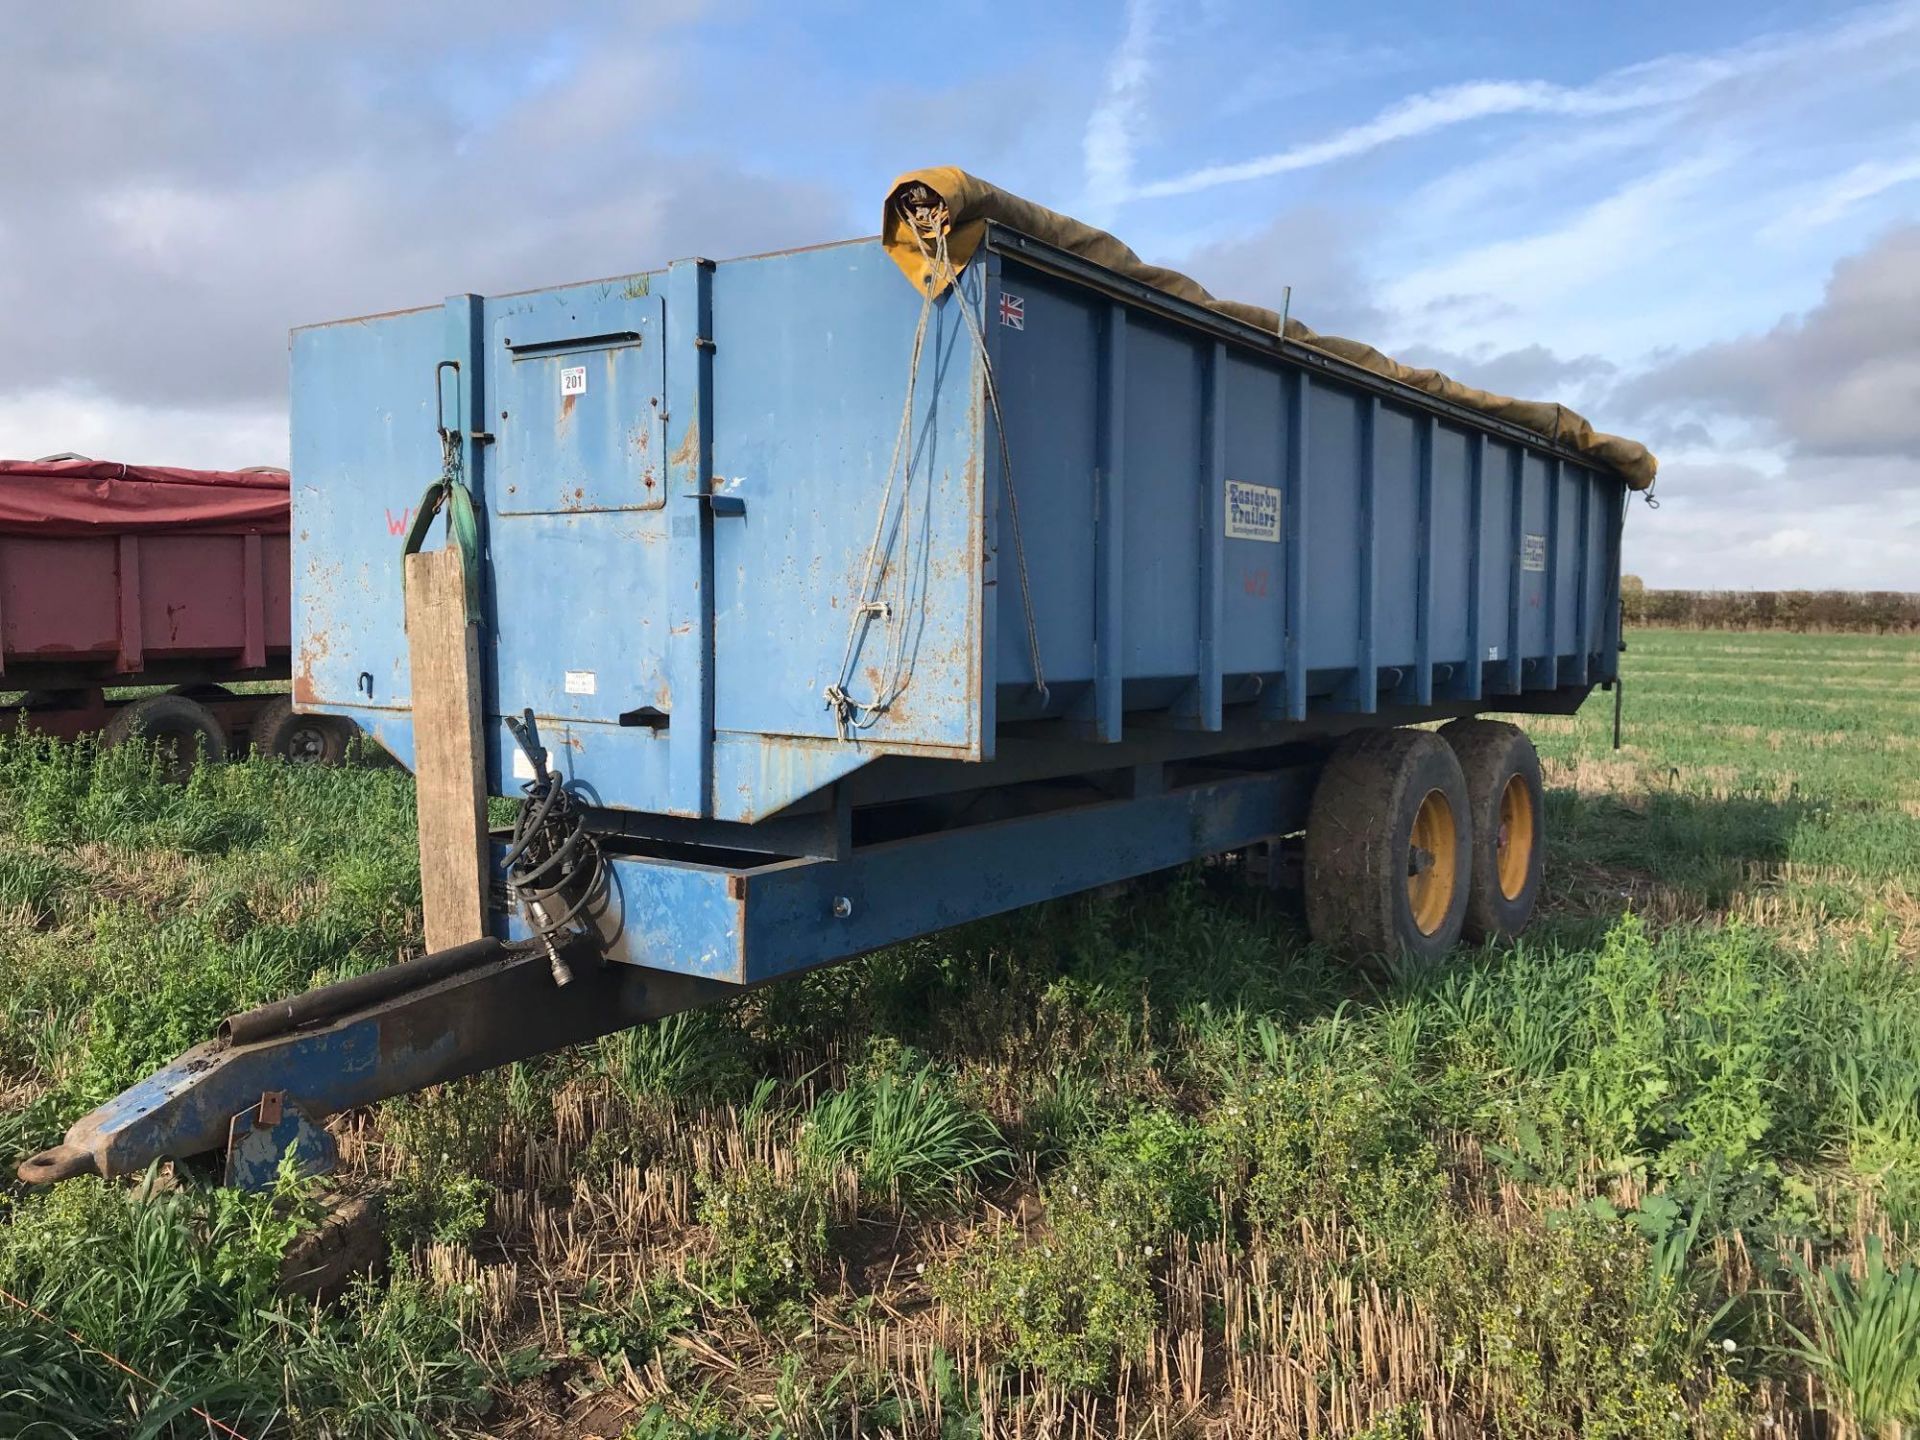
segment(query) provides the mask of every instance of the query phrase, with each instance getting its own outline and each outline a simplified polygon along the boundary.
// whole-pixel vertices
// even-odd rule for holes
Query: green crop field
[[[1576,718],[1528,721],[1545,761],[1551,842],[1545,910],[1518,948],[1462,951],[1440,968],[1340,964],[1307,943],[1296,902],[1212,864],[1118,897],[1069,901],[910,945],[739,1002],[345,1118],[340,1175],[252,1199],[174,1179],[0,1193],[0,1435],[206,1437],[206,1413],[244,1436],[1158,1436],[1893,1436],[1920,1418],[1920,637],[1630,632],[1624,749],[1612,750],[1610,695]],[[201,771],[185,789],[158,784],[138,754],[0,741],[0,1159],[12,1163],[239,1007],[393,959],[419,943],[410,779],[395,770],[296,771],[260,762]],[[383,1263],[320,1303],[287,1291],[280,1272],[320,1216],[368,1194]]]

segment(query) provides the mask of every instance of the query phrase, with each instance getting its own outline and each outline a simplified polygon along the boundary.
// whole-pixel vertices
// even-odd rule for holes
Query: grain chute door
[[[569,514],[660,509],[665,501],[662,305],[645,276],[511,298],[500,303],[493,320],[494,501],[497,514]]]

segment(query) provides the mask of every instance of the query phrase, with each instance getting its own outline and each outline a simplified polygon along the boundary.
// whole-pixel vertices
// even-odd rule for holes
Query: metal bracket
[[[619,714],[618,723],[622,726],[648,729],[654,731],[666,730],[671,724],[670,714],[656,706],[647,705]]]
[[[449,427],[446,422],[444,385],[441,378],[448,369],[454,372],[457,384],[461,368],[460,361],[447,359],[436,363],[434,374],[434,383],[436,394],[436,429],[442,440],[457,438],[461,433],[458,428]]]
[[[283,1091],[265,1091],[256,1106],[233,1117],[228,1132],[225,1184],[236,1189],[258,1192],[273,1188],[283,1159],[291,1154],[300,1175],[325,1174],[333,1169],[338,1159],[336,1140],[325,1128],[309,1119],[298,1105],[285,1099]]]

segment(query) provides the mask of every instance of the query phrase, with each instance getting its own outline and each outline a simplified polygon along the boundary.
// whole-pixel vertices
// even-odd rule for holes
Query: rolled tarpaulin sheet
[[[290,526],[290,482],[288,472],[277,468],[237,471],[209,471],[125,464],[75,457],[33,461],[0,460],[0,534],[63,537],[152,533],[187,534],[288,534]]]
[[[1272,309],[1217,298],[1186,274],[1147,263],[1113,235],[1012,194],[953,166],[911,170],[895,180],[886,197],[881,228],[882,246],[918,291],[938,296],[976,254],[989,222],[996,222],[1165,293],[1273,334],[1282,334],[1283,317]],[[1633,490],[1651,489],[1659,466],[1653,454],[1639,442],[1597,431],[1583,416],[1557,403],[1520,400],[1470,387],[1435,370],[1405,366],[1362,342],[1319,334],[1290,316],[1284,320],[1284,337],[1435,397],[1536,433],[1620,474]],[[945,237],[948,272],[940,272],[934,239]]]

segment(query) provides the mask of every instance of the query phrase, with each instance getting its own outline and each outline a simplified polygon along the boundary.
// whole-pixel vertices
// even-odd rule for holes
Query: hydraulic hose
[[[231,1045],[246,1045],[366,1007],[478,967],[529,947],[486,938],[424,955],[359,976],[352,977],[229,1017],[221,1022],[217,1035]]]

